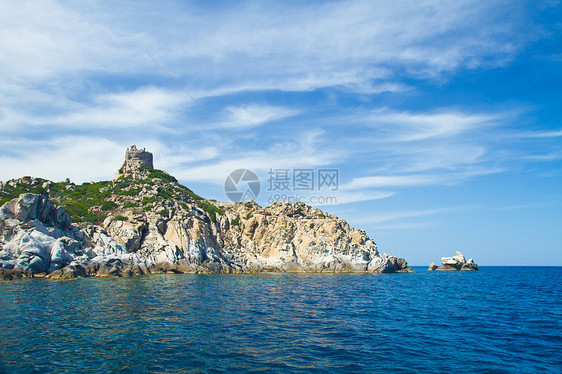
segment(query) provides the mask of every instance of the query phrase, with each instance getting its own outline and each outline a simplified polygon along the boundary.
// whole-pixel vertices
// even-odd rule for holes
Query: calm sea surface
[[[83,279],[72,281],[26,280],[0,283],[0,372],[12,373],[119,372],[127,373],[150,372],[174,373],[187,372],[326,372],[345,373],[349,372],[562,373],[562,267],[483,267],[477,272],[429,272],[420,267],[412,274],[267,274],[245,275],[158,275],[139,278]]]

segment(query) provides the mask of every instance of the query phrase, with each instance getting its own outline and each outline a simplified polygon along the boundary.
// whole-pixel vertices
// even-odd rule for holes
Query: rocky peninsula
[[[449,257],[442,257],[441,266],[431,263],[428,270],[433,271],[433,270],[446,271],[460,271],[458,270],[467,271],[471,271],[478,270],[478,266],[471,257],[468,261],[467,261],[462,253],[457,250],[455,256]]]
[[[405,260],[378,251],[375,242],[362,230],[353,228],[345,221],[302,203],[276,202],[264,208],[252,201],[241,203],[227,203],[204,199],[182,185],[171,174],[153,168],[153,154],[133,146],[126,151],[124,163],[111,181],[93,182],[76,185],[70,181],[54,182],[38,178],[25,177],[0,184],[0,279],[18,279],[24,277],[46,277],[54,279],[68,279],[87,276],[138,276],[153,273],[333,272],[368,272],[383,273],[412,271]]]

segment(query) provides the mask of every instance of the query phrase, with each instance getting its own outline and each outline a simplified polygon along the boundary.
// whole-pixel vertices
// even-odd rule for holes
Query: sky
[[[134,144],[153,153],[155,168],[167,171],[198,194],[211,199],[230,201],[223,188],[230,173],[238,169],[252,170],[259,178],[261,189],[255,200],[264,207],[279,199],[307,202],[360,228],[375,240],[380,251],[406,258],[410,265],[427,265],[459,250],[481,265],[562,265],[562,5],[560,1],[317,1],[313,2],[223,1],[46,1],[0,2],[0,181],[28,175],[59,181],[69,177],[75,183],[111,179],[123,160],[126,148]],[[242,180],[235,187],[241,190],[249,186]]]

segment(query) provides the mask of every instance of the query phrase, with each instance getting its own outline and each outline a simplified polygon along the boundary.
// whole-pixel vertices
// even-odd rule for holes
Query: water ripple
[[[562,289],[562,268],[483,268],[477,272],[429,272],[419,268],[415,274],[268,274],[242,275],[164,275],[127,279],[84,279],[66,282],[35,280],[0,283],[0,372],[91,373],[121,372],[126,373],[152,372],[169,373],[202,372],[210,373],[235,372],[262,373],[283,372],[341,373],[354,372],[446,372],[465,373],[562,372]]]

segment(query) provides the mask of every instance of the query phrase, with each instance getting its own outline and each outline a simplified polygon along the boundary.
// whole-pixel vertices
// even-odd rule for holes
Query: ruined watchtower
[[[126,150],[125,160],[120,169],[118,170],[113,179],[114,180],[118,179],[122,175],[132,176],[134,178],[145,178],[149,172],[146,168],[153,169],[153,153],[148,152],[144,149],[137,149],[135,145],[133,145]]]

